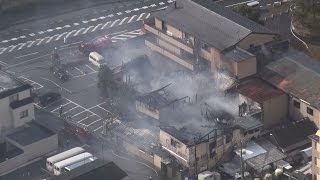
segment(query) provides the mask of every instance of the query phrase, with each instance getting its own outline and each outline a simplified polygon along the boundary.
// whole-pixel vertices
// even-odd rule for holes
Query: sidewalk
[[[61,15],[66,13],[100,5],[105,4],[110,4],[119,2],[132,1],[134,0],[48,0],[45,1],[34,3],[2,12],[0,12],[0,30],[7,28],[14,25],[27,22],[45,18],[53,16]]]

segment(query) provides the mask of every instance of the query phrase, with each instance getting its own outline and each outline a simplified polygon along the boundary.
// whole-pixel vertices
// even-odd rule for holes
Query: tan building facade
[[[311,167],[313,178],[311,179],[315,180],[319,180],[320,178],[320,143],[319,139],[320,135],[320,131],[318,130],[316,134],[309,137],[312,141],[312,167]]]
[[[174,5],[163,11],[155,12],[152,18],[145,22],[144,27],[152,36],[145,41],[146,46],[152,50],[165,56],[175,62],[192,71],[198,71],[207,70],[212,72],[223,71],[231,76],[239,79],[256,74],[257,68],[256,57],[247,51],[248,47],[264,44],[273,40],[275,35],[258,25],[250,21],[251,27],[256,27],[252,29],[248,27],[241,26],[241,24],[248,24],[245,19],[238,20],[228,19],[238,15],[226,10],[226,12],[217,9],[224,7],[216,7],[214,3],[210,4],[203,1],[196,1],[190,0],[182,1],[178,0]],[[221,29],[224,23],[230,29]],[[230,12],[232,16],[226,14]],[[236,32],[238,32],[238,36],[235,36]],[[209,18],[207,22],[205,18]]]

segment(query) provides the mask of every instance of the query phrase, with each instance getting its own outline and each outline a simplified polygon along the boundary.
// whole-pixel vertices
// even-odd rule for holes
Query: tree
[[[98,76],[98,87],[102,92],[102,94],[108,97],[110,97],[114,96],[117,89],[117,84],[115,83],[112,70],[107,66],[106,65],[102,65],[99,69]]]
[[[260,16],[261,16],[259,9],[256,9],[252,7],[245,5],[247,4],[242,4],[240,5],[235,7],[233,10],[238,13],[241,14],[241,15],[246,17],[251,20],[261,24],[264,22],[260,20]]]

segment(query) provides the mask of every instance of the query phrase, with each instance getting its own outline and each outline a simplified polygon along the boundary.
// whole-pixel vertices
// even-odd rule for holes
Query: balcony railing
[[[190,40],[188,44],[188,42],[186,39],[185,41],[174,37],[166,34],[167,33],[161,30],[156,29],[152,23],[149,23],[144,25],[146,30],[163,39],[170,43],[175,45],[176,46],[177,46],[191,54],[193,54],[194,53],[193,46]]]

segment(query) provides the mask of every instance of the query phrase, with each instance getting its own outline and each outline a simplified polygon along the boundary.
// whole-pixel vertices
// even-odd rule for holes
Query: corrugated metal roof
[[[290,54],[286,54],[283,58],[273,62],[266,66],[262,73],[262,78],[282,90],[298,98],[302,99],[307,102],[313,107],[320,110],[320,69],[315,68],[320,67],[320,63],[315,60],[310,59],[307,55],[303,55],[298,53],[300,55],[291,54],[296,52],[290,52]]]
[[[240,83],[237,88],[236,90],[238,93],[243,95],[247,97],[256,102],[261,103],[274,97],[276,97],[284,94],[282,91],[278,90],[265,82],[262,80],[257,78],[254,78],[250,79]]]
[[[191,0],[177,0],[177,9],[172,5],[164,11],[157,11],[152,15],[163,20],[168,23],[188,33],[193,35],[199,39],[212,46],[220,50],[223,50],[234,45],[247,36],[252,32],[257,33],[266,33],[270,34],[272,32],[264,27],[228,9],[210,1],[202,0],[193,1]]]

